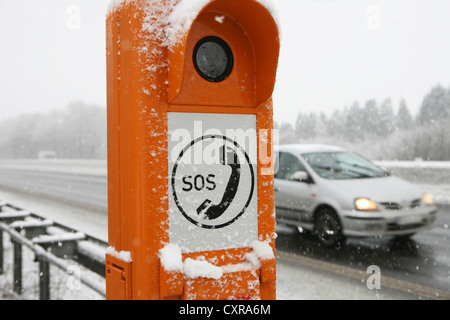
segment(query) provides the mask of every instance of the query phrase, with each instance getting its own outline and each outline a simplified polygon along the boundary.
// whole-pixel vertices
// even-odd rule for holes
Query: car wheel
[[[335,247],[341,245],[345,240],[342,232],[342,228],[340,222],[336,213],[332,209],[328,208],[322,208],[317,214],[314,225],[314,232],[316,236],[322,244],[328,247]]]

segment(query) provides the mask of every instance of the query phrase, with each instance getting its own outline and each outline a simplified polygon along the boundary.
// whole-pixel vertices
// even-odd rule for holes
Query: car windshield
[[[389,175],[388,173],[375,165],[371,162],[356,154],[351,152],[322,152],[320,153],[312,153],[302,154],[302,156],[318,175],[326,179],[351,179],[368,178],[383,177]]]

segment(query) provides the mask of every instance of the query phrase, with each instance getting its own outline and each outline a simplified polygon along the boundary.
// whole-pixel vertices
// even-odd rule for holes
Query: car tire
[[[315,218],[314,227],[314,233],[322,245],[329,247],[336,247],[344,244],[345,238],[342,232],[342,227],[338,217],[334,210],[330,208],[327,207],[320,209]]]

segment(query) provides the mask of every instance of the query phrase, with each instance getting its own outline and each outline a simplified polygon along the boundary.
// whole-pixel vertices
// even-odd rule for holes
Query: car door
[[[275,202],[277,219],[281,221],[294,222],[298,223],[307,216],[307,213],[311,210],[313,203],[311,195],[312,183],[310,179],[303,181],[293,179],[293,174],[298,171],[302,171],[307,172],[306,168],[296,156],[287,152],[279,152],[275,158],[275,166],[278,170],[275,175]]]

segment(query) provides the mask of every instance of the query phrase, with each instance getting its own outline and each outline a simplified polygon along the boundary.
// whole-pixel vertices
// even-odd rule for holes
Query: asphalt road
[[[296,229],[281,225],[277,226],[277,236],[276,246],[278,251],[289,253],[315,260],[318,267],[323,264],[331,264],[366,273],[368,267],[374,265],[380,267],[381,275],[392,281],[400,281],[403,285],[405,290],[413,290],[415,285],[437,297],[450,299],[450,206],[438,206],[438,217],[434,228],[417,234],[406,240],[399,240],[389,237],[376,239],[356,238],[349,238],[343,246],[332,249],[321,246],[312,234],[306,232],[300,233]]]
[[[55,170],[54,172],[46,170],[34,170],[27,168],[4,168],[0,166],[0,186],[6,189],[45,197],[80,206],[99,211],[107,212],[107,175],[81,173],[77,172],[60,172]]]

